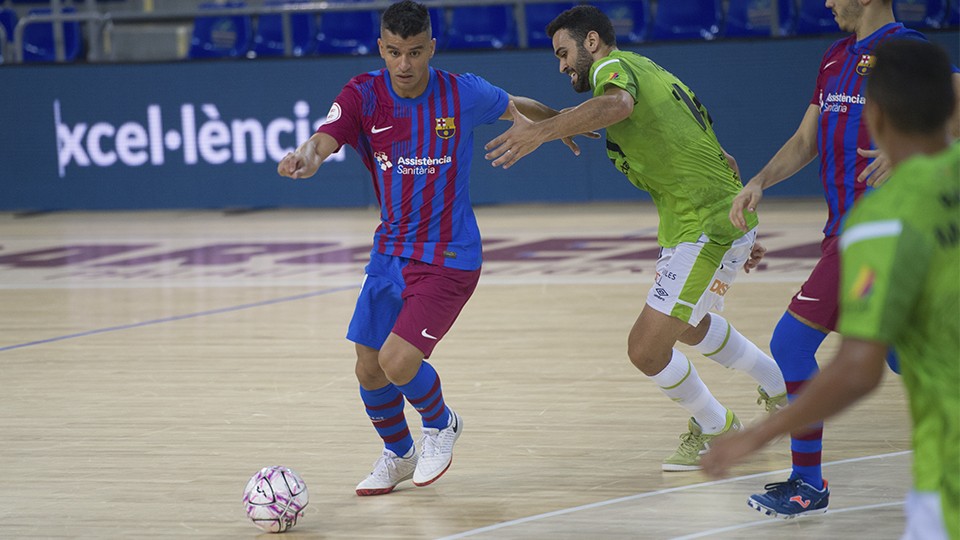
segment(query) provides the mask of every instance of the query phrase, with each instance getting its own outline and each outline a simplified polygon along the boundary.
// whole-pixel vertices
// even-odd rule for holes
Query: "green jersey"
[[[593,63],[590,72],[590,81],[594,96],[600,96],[612,85],[627,91],[634,99],[634,109],[629,117],[606,128],[607,152],[612,162],[635,186],[650,193],[659,215],[658,239],[661,246],[673,247],[682,242],[696,242],[703,233],[716,243],[728,244],[745,234],[730,223],[728,216],[733,199],[742,188],[740,180],[728,163],[712,128],[712,120],[704,107],[689,88],[673,75],[646,57],[630,52],[615,50],[608,56]],[[755,213],[746,215],[749,228],[755,227],[758,221]]]
[[[940,492],[947,529],[953,538],[960,538],[960,248],[960,145],[933,157],[917,157],[900,164],[886,185],[859,201],[849,215],[841,239],[842,260],[841,316],[838,331],[845,336],[893,344],[898,352],[913,423],[914,471],[915,488],[919,491]]]

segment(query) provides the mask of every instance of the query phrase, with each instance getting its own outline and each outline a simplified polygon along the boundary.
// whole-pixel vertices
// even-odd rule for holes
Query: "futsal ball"
[[[257,527],[265,531],[275,533],[285,532],[296,525],[308,503],[308,492],[306,484],[296,472],[286,467],[278,466],[264,467],[252,476],[246,485],[243,496],[243,503],[247,515]]]

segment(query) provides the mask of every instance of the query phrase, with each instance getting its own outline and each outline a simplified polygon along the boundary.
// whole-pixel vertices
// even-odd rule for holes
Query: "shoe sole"
[[[382,495],[390,493],[394,490],[395,486],[387,488],[363,489],[357,489],[355,493],[359,496],[371,496]]]
[[[445,468],[436,475],[430,479],[424,482],[418,482],[414,481],[413,484],[418,487],[422,487],[427,486],[433,483],[441,477],[449,468],[452,463],[452,455],[450,461]]]
[[[702,466],[698,465],[692,465],[670,464],[662,464],[662,470],[665,472],[689,472],[702,470]]]
[[[828,507],[789,514],[785,513],[780,513],[749,498],[746,504],[761,513],[770,517],[786,520],[792,519],[803,516],[817,515],[827,513]]]

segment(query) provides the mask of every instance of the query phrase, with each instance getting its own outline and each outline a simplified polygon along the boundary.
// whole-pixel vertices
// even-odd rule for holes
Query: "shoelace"
[[[432,457],[440,453],[441,444],[440,439],[441,430],[438,430],[433,433],[423,433],[421,440],[421,457]]]
[[[697,453],[702,445],[702,436],[694,435],[691,431],[680,435],[681,443],[679,453]]]
[[[773,494],[778,496],[788,489],[799,483],[797,479],[781,482],[769,483],[764,486],[764,491],[773,491]]]
[[[387,454],[382,454],[380,458],[373,463],[373,471],[371,474],[380,478],[391,478],[391,471],[397,471],[397,465],[394,458],[393,458]]]

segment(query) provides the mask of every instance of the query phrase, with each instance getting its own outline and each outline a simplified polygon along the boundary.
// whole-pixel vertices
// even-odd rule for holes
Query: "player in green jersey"
[[[867,94],[865,113],[872,138],[893,163],[894,171],[884,188],[866,196],[850,213],[841,238],[841,315],[839,327],[843,340],[835,359],[800,392],[796,401],[764,422],[737,435],[718,440],[703,461],[708,474],[721,475],[733,463],[763,446],[775,437],[838,413],[874,389],[882,379],[888,345],[897,349],[913,422],[914,486],[907,500],[907,521],[904,539],[960,538],[960,247],[960,143],[950,146],[948,121],[955,104],[949,58],[939,47],[919,40],[894,40],[879,46]]]
[[[729,205],[742,187],[733,158],[724,152],[713,130],[711,117],[687,85],[646,57],[617,49],[613,26],[605,14],[596,7],[581,5],[561,13],[547,28],[562,72],[568,74],[576,92],[593,91],[593,98],[550,119],[534,123],[511,107],[515,125],[486,146],[494,166],[508,167],[547,141],[606,127],[608,157],[633,185],[650,193],[659,215],[658,241],[662,248],[655,279],[643,308],[628,337],[628,355],[632,363],[692,416],[678,450],[661,464],[664,471],[699,470],[701,456],[716,435],[742,427],[735,414],[718,402],[701,380],[691,362],[674,346],[680,340],[722,365],[749,373],[759,384],[759,401],[770,411],[786,403],[786,389],[779,369],[773,360],[714,312],[723,308],[723,297],[742,266],[748,271],[759,262],[764,249],[755,243],[757,218],[752,214],[750,232],[739,231],[726,219]]]

